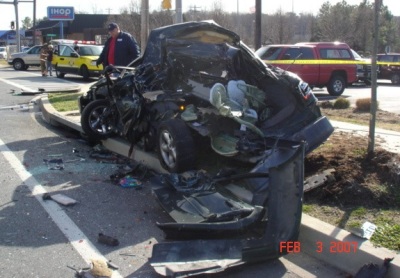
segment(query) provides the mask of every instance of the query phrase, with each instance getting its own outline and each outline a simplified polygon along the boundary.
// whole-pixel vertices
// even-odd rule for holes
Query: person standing
[[[43,77],[47,76],[47,62],[48,50],[48,46],[49,45],[45,44],[41,47],[40,54],[40,62],[41,72]]]
[[[53,45],[49,45],[48,47],[47,58],[46,62],[47,64],[47,69],[48,71],[50,76],[52,76],[52,68],[53,52]]]
[[[126,66],[130,63],[140,55],[140,50],[136,40],[129,33],[121,31],[117,23],[111,23],[107,25],[110,36],[105,43],[104,47],[96,63],[97,66],[101,64],[105,67],[108,65],[122,66]]]

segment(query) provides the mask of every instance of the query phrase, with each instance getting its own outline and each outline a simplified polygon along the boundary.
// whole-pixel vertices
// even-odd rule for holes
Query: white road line
[[[23,86],[21,86],[21,85],[7,80],[2,78],[0,78],[0,81],[16,87],[28,92],[32,92],[35,91],[27,87]]]
[[[58,204],[54,202],[45,201],[42,199],[42,195],[47,192],[43,186],[28,172],[18,159],[5,144],[0,138],[0,150],[2,154],[26,186],[31,190],[32,194],[48,213],[52,219],[67,238],[75,249],[88,264],[90,263],[92,259],[100,259],[106,261],[108,261],[97,249],[86,236],[68,216]],[[113,271],[112,277],[115,278],[123,277],[119,272]]]

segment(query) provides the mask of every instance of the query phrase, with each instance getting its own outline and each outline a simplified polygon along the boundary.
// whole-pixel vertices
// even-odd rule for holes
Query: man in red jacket
[[[109,23],[108,26],[108,31],[110,35],[104,46],[103,50],[98,59],[95,65],[103,64],[104,67],[108,65],[126,66],[140,55],[140,50],[138,45],[136,41],[129,33],[121,31],[119,27],[116,23]]]

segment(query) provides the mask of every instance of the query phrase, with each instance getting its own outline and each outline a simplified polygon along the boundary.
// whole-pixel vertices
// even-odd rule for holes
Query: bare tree
[[[127,7],[121,9],[119,15],[110,15],[108,18],[108,22],[115,22],[119,24],[120,29],[129,33],[136,39],[139,45],[141,45],[140,37],[141,27],[140,9],[141,5],[140,4],[140,0],[132,0]]]
[[[168,10],[162,10],[160,11],[153,11],[149,18],[150,24],[150,29],[153,29],[158,27],[165,26],[173,24],[173,19],[174,15],[172,11]]]
[[[372,37],[373,7],[369,0],[364,0],[358,5],[350,5],[343,0],[332,6],[328,0],[321,5],[318,15],[305,14],[285,13],[280,9],[271,15],[262,14],[262,43],[294,43],[302,41],[343,41],[362,53],[367,53],[371,51],[372,43]],[[246,13],[226,13],[220,0],[215,0],[209,10],[201,10],[195,6],[183,14],[184,21],[214,20],[218,24],[239,34],[244,42],[250,46],[254,41],[254,14]],[[400,19],[393,16],[386,6],[382,6],[380,28],[379,51],[384,51],[386,46],[390,46],[393,51],[400,51]],[[141,4],[140,0],[131,0],[128,6],[122,9],[118,15],[110,15],[108,20],[118,22],[122,30],[129,32],[140,42],[141,21],[140,20]],[[174,20],[174,11],[168,10],[162,10],[160,6],[158,9],[151,12],[149,17],[150,29],[173,24]]]

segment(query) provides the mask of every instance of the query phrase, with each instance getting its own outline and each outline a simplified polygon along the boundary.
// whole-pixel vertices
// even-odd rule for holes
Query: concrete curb
[[[356,236],[346,231],[312,217],[303,213],[302,218],[299,241],[301,246],[301,251],[317,259],[325,262],[347,273],[355,275],[362,266],[369,263],[373,263],[382,266],[384,258],[394,258],[390,265],[386,278],[395,278],[400,277],[400,255],[385,248],[374,247],[370,241]],[[60,113],[55,110],[48,101],[47,96],[44,96],[39,99],[39,106],[43,114],[45,121],[53,125],[65,125],[78,131],[82,132],[78,115],[70,116],[66,113]],[[154,155],[135,149],[133,156],[135,160],[147,165],[157,172],[165,172],[158,160]],[[129,149],[129,145],[126,141],[117,138],[102,141],[105,147],[115,152],[126,156]],[[335,126],[340,124],[335,122]]]

